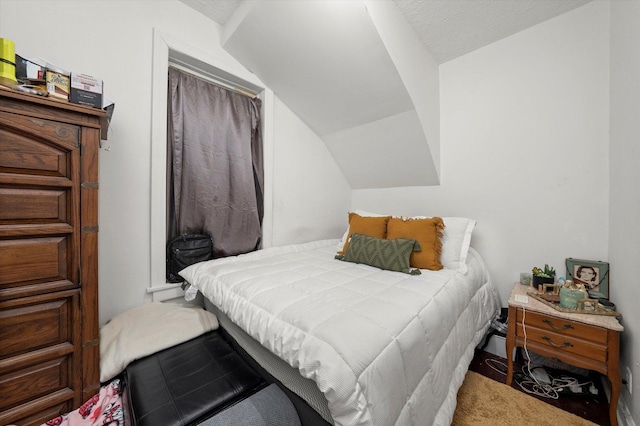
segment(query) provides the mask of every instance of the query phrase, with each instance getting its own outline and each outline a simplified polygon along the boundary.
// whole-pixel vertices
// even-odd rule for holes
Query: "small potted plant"
[[[555,275],[556,273],[554,268],[548,266],[550,265],[545,264],[543,269],[535,266],[532,270],[532,284],[533,288],[538,289],[544,284],[553,284],[555,280]]]

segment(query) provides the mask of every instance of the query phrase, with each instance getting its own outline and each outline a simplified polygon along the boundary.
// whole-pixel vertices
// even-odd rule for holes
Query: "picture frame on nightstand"
[[[567,280],[571,280],[578,284],[582,284],[588,292],[591,298],[596,298],[609,299],[610,292],[609,273],[609,262],[595,261],[582,259],[566,258],[566,270]]]

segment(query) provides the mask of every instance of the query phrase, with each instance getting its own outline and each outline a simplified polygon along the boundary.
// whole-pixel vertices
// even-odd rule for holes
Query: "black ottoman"
[[[130,414],[132,424],[140,426],[188,425],[197,424],[219,413],[265,387],[266,383],[232,348],[219,331],[215,330],[194,339],[135,361],[127,367],[125,376]]]

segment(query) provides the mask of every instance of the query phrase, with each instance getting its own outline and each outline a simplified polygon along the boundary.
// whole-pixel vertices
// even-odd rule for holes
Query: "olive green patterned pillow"
[[[412,252],[421,250],[419,243],[415,240],[406,238],[390,239],[385,239],[372,237],[362,234],[352,233],[345,255],[337,255],[336,259],[349,262],[365,264],[386,270],[408,273],[414,275],[419,275],[422,271],[410,268],[410,256]]]

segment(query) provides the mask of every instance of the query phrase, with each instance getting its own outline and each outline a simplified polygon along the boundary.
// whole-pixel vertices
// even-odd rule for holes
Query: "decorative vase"
[[[573,290],[567,287],[562,287],[559,292],[560,302],[560,307],[574,310],[578,308],[578,301],[582,299],[588,298],[588,293],[584,290]]]

